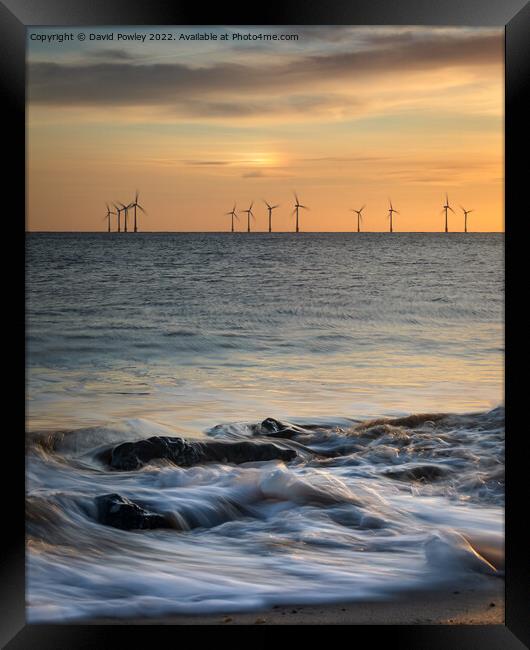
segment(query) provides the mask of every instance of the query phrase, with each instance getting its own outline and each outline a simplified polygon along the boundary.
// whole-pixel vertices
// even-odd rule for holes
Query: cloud
[[[186,165],[193,166],[223,166],[231,164],[229,161],[221,161],[199,160],[185,160],[181,161]]]
[[[133,61],[137,58],[129,52],[125,50],[121,49],[109,48],[105,48],[88,52],[87,57],[91,59],[112,60],[129,61]]]
[[[271,63],[265,53],[263,63],[220,62],[209,65],[192,65],[180,63],[162,63],[140,64],[126,59],[131,56],[119,50],[103,50],[96,56],[112,60],[76,64],[37,61],[29,64],[29,101],[34,104],[58,106],[92,106],[111,107],[154,106],[172,111],[177,115],[220,118],[235,118],[286,113],[323,112],[338,109],[353,111],[360,100],[342,95],[327,95],[325,89],[338,82],[359,83],[398,73],[422,72],[459,67],[473,67],[503,63],[503,32],[457,30],[442,32],[425,30],[418,33],[411,30],[385,35],[379,32],[363,35],[361,46],[348,44],[351,49],[324,53],[299,53],[296,57]]]

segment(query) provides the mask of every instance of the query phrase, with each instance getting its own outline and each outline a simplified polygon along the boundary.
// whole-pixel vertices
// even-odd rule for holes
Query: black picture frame
[[[523,93],[530,77],[530,5],[523,0],[430,0],[331,0],[321,1],[285,0],[279,5],[249,3],[241,6],[220,3],[205,10],[199,4],[149,0],[0,0],[0,78],[5,127],[14,141],[6,154],[5,182],[10,191],[3,209],[13,216],[8,227],[9,247],[19,260],[4,276],[16,296],[11,304],[17,306],[17,316],[13,318],[10,345],[21,344],[15,365],[23,367],[22,308],[18,298],[24,294],[23,253],[24,237],[21,214],[25,214],[25,64],[26,26],[167,25],[420,25],[505,26],[506,41],[505,142],[506,302],[511,305],[513,288],[512,278],[516,277],[517,205],[520,194],[527,195],[525,181],[528,174],[528,147],[527,105]],[[506,341],[507,496],[506,515],[506,625],[489,626],[360,626],[343,634],[341,643],[360,644],[360,634],[372,645],[388,644],[394,648],[516,649],[530,646],[530,600],[528,555],[525,528],[526,505],[520,496],[526,493],[523,450],[525,431],[517,432],[523,420],[524,401],[515,397],[518,372],[524,370],[518,346],[510,336]],[[154,637],[165,630],[151,626],[43,625],[25,623],[25,537],[24,504],[25,446],[19,428],[24,415],[23,374],[21,381],[12,384],[16,431],[3,432],[4,458],[8,458],[12,471],[4,489],[5,501],[4,515],[10,534],[3,533],[2,576],[0,583],[0,641],[3,647],[14,649],[35,647],[41,649],[118,647],[156,643]],[[190,628],[196,643],[204,634],[231,635],[242,641],[249,636],[266,643],[279,629],[254,626],[250,628]],[[329,640],[329,630],[310,629],[312,640]],[[510,333],[517,314],[506,309],[505,331]],[[164,633],[175,643],[182,642],[172,625]],[[21,272],[22,282],[15,281],[15,268]]]

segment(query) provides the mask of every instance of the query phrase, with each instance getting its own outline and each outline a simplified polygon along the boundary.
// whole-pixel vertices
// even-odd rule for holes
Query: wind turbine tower
[[[310,209],[308,207],[301,204],[300,203],[297,195],[295,191],[294,195],[295,199],[295,204],[294,209],[292,214],[296,214],[296,233],[300,232],[299,231],[299,210],[300,208],[305,209]]]
[[[119,205],[113,204],[116,209],[117,219],[117,231],[118,233],[121,232],[121,225],[120,218],[120,214],[122,211],[122,209],[117,206]]]
[[[448,210],[451,210],[454,214],[454,211],[448,202],[448,196],[446,192],[446,201],[444,206],[443,207],[443,211],[445,211],[445,231],[447,234],[448,230]]]
[[[251,217],[254,218],[254,216],[252,210],[253,204],[253,200],[250,205],[249,209],[241,211],[247,214],[247,220],[248,218],[247,225],[247,232],[249,233],[251,232],[250,227],[250,221]]]
[[[362,212],[366,206],[364,204],[360,210],[352,209],[351,211],[356,213],[358,218],[357,221],[357,232],[360,232],[360,225],[362,221]]]
[[[264,201],[267,207],[268,211],[268,232],[271,233],[272,231],[272,211],[278,207],[279,207],[279,204],[271,206],[267,201]]]
[[[234,218],[238,220],[239,222],[239,219],[236,212],[236,204],[235,202],[232,211],[225,213],[225,216],[231,216],[231,231],[233,234],[234,230]]]
[[[127,223],[128,210],[130,206],[130,204],[126,206],[124,204],[120,203],[124,212],[124,232],[128,232]]]
[[[137,208],[138,208],[145,214],[147,214],[144,208],[138,203],[139,193],[140,192],[136,191],[135,198],[134,202],[129,205],[128,208],[134,208],[134,233],[138,233],[137,222]]]
[[[393,209],[393,207],[390,198],[389,200],[389,213],[390,227],[389,232],[392,233],[393,231],[393,213],[400,214],[397,210]]]
[[[464,232],[467,233],[467,215],[475,210],[466,210],[461,206],[460,206],[464,214]]]
[[[107,219],[108,225],[108,231],[110,234],[111,230],[111,223],[110,216],[117,213],[110,211],[110,209],[108,203],[106,205],[107,209],[107,213],[104,219]]]

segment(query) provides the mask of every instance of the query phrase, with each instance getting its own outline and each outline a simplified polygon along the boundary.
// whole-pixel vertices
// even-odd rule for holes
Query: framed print
[[[398,647],[520,648],[529,643],[524,541],[517,530],[524,474],[512,459],[523,458],[518,435],[521,402],[509,397],[518,348],[509,342],[512,315],[504,306],[510,297],[516,206],[524,168],[513,162],[526,141],[522,89],[528,77],[528,4],[489,2],[334,3],[305,7],[287,1],[276,11],[219,10],[207,17],[194,9],[157,3],[13,2],[2,3],[4,111],[15,140],[6,179],[12,215],[24,213],[24,406],[20,408],[25,434],[6,439],[13,462],[13,533],[8,542],[2,591],[3,640],[7,648],[103,647],[148,641],[161,629],[173,636],[175,627],[225,634],[280,634],[285,624],[315,631],[340,624]],[[20,242],[21,217],[8,222]]]

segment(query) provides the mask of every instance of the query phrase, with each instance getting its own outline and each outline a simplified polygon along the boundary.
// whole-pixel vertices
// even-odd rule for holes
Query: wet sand
[[[390,624],[417,625],[485,625],[504,624],[504,579],[493,577],[488,579],[483,588],[451,589],[443,591],[415,593],[395,601],[359,602],[317,606],[312,605],[296,606],[278,606],[268,610],[239,613],[223,613],[203,615],[182,615],[156,618],[128,619],[101,618],[89,621],[78,621],[84,624],[109,624],[127,625],[131,624],[154,625],[356,625],[360,624],[375,625]]]

